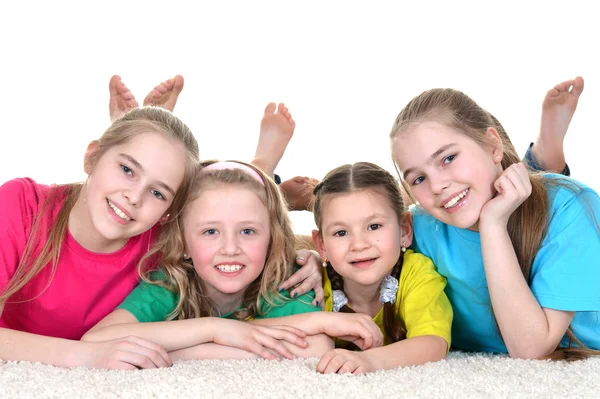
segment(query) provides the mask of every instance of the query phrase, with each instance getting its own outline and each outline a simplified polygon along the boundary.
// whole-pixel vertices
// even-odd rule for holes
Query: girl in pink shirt
[[[99,139],[89,144],[84,159],[84,169],[89,178],[82,184],[45,186],[28,179],[15,179],[0,186],[0,358],[6,360],[28,360],[63,366],[105,367],[123,362],[140,366],[148,363],[163,364],[169,361],[164,351],[154,344],[135,338],[96,343],[86,343],[77,341],[87,330],[115,308],[138,283],[138,270],[156,266],[156,259],[145,255],[153,244],[159,223],[173,223],[187,196],[188,187],[199,159],[198,145],[190,129],[170,112],[158,107],[136,108],[115,121]]]

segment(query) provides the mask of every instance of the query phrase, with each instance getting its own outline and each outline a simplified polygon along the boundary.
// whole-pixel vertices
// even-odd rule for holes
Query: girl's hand
[[[279,358],[271,352],[273,352],[289,359],[294,359],[293,354],[279,341],[284,341],[297,346],[303,349],[307,347],[308,343],[303,339],[307,334],[301,330],[288,326],[263,326],[235,320],[222,319],[218,319],[218,324],[215,329],[216,332],[213,339],[214,343],[244,350],[266,359],[272,360]]]
[[[338,313],[324,312],[322,318],[321,326],[322,330],[321,332],[332,337],[337,337],[345,341],[351,342],[363,350],[382,346],[384,338],[382,332],[369,315],[358,313]]]
[[[172,361],[165,349],[149,341],[133,336],[130,336],[109,341],[89,342],[78,341],[77,344],[80,345],[77,349],[83,348],[83,351],[78,350],[74,364],[90,368],[113,369],[122,369],[129,370],[168,367],[172,366]]]
[[[351,373],[357,375],[376,371],[375,367],[370,362],[366,353],[364,352],[355,352],[342,349],[333,349],[322,356],[316,367],[316,371],[323,374],[334,373],[342,374],[347,373]]]
[[[532,188],[528,170],[522,162],[509,166],[494,183],[494,186],[497,191],[497,195],[485,204],[480,215],[480,224],[486,224],[491,226],[500,224],[504,226],[507,224],[510,216],[531,194]]]
[[[320,306],[323,308],[324,297],[322,275],[322,268],[320,256],[316,251],[308,250],[300,250],[297,254],[296,262],[302,266],[299,270],[282,283],[279,289],[284,290],[301,283],[299,286],[290,291],[290,296],[294,298],[307,292],[312,289],[315,293],[315,298],[312,302],[313,306]]]

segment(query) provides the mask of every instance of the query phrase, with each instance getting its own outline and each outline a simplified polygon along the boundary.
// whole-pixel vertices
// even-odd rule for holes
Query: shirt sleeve
[[[177,306],[179,299],[178,295],[165,288],[158,285],[142,281],[125,299],[117,308],[126,310],[132,314],[140,322],[152,322],[165,321],[169,315]],[[163,280],[165,276],[162,272],[153,272],[150,276],[150,281],[158,281]]]
[[[34,183],[29,179],[14,179],[3,184],[0,188],[0,292],[4,289],[14,274],[23,254],[38,208],[39,203]]]
[[[269,304],[266,300],[262,299],[261,302],[261,314],[256,317],[257,319],[283,317],[298,314],[321,311],[320,307],[316,307],[312,305],[315,295],[313,291],[311,291],[296,298],[290,298],[289,294],[286,290],[281,293],[282,298],[276,298],[272,300],[273,304]]]
[[[449,348],[451,343],[451,329],[453,317],[452,307],[444,291],[446,284],[446,279],[437,273],[432,261],[425,256],[411,252],[406,253],[400,282],[401,298],[398,315],[403,320],[407,330],[407,338],[428,335],[440,336],[446,340]]]
[[[531,290],[542,307],[565,311],[600,311],[600,233],[599,229],[600,217],[600,200],[597,193],[588,188],[574,192],[566,188],[560,188],[554,192],[551,198],[552,204],[548,232],[533,262],[531,278]]]

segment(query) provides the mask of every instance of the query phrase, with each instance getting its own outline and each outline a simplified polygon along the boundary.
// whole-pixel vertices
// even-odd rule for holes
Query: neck
[[[210,289],[208,293],[208,297],[212,300],[216,309],[215,310],[221,315],[226,315],[231,313],[242,307],[245,290],[234,294],[228,294],[220,292],[214,289]]]
[[[86,186],[84,185],[75,204],[69,214],[68,225],[68,229],[73,238],[84,248],[89,251],[97,253],[107,253],[114,252],[124,247],[128,240],[109,240],[104,237],[94,228],[85,198],[85,192]]]
[[[344,291],[348,299],[348,306],[358,313],[363,313],[368,314],[373,317],[378,313],[382,306],[381,302],[379,301],[380,289],[382,279],[371,285],[362,285],[348,279],[344,279]]]

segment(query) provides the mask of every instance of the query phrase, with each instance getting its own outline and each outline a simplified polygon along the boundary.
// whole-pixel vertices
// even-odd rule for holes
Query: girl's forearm
[[[39,362],[56,366],[65,367],[81,366],[81,360],[77,355],[77,350],[81,343],[76,341],[33,334],[4,328],[0,328],[0,359],[11,361],[24,361]]]
[[[294,327],[306,332],[307,336],[316,335],[324,333],[323,316],[327,312],[308,312],[310,313],[305,313],[282,317],[272,318],[258,319],[250,321],[250,323],[259,325],[270,326],[279,326],[284,325]]]
[[[406,339],[389,345],[367,350],[363,354],[368,357],[375,370],[384,369],[390,369],[407,366],[420,365],[429,362],[433,362],[441,360],[445,358],[448,350],[448,343],[444,338],[433,335],[425,335]]]
[[[480,230],[482,252],[486,277],[493,309],[502,337],[511,357],[536,358],[549,354],[556,348],[565,331],[559,332],[552,331],[546,314],[534,296],[523,275],[511,240],[505,227],[501,226],[491,226]]]
[[[258,357],[256,355],[241,349],[230,347],[212,343],[206,343],[170,352],[170,356],[174,360],[234,360]],[[300,358],[319,357],[334,347],[333,340],[328,336],[322,334],[318,335],[304,338],[308,343],[308,347],[303,349],[284,341],[280,341],[295,357]]]
[[[204,343],[201,344],[169,352],[169,354],[173,360],[236,360],[240,359],[253,358],[258,357],[254,354],[241,349],[212,343]]]
[[[152,342],[162,347],[168,351],[173,351],[213,341],[220,319],[213,317],[203,317],[192,319],[157,322],[138,323],[140,322],[130,323],[113,324],[105,327],[100,326],[91,330],[82,337],[82,341],[103,341],[130,336],[135,336]]]

